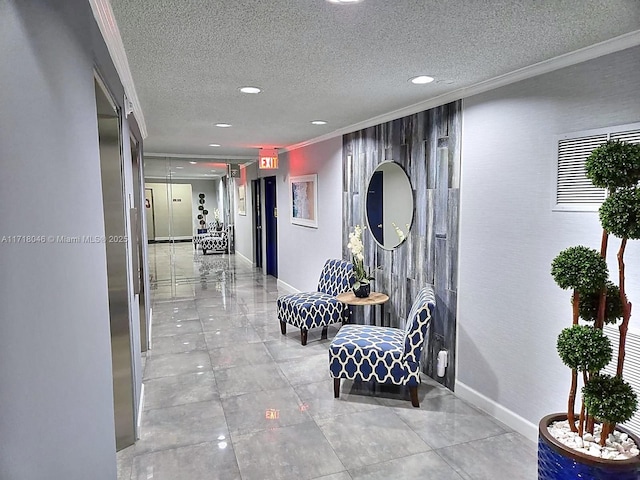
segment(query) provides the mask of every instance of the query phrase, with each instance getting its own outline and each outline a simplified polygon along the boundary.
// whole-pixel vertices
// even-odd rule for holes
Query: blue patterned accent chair
[[[207,254],[207,251],[220,252],[228,252],[229,244],[228,235],[228,231],[217,231],[207,235],[200,239],[200,243],[203,254]]]
[[[308,330],[312,328],[323,327],[322,338],[327,339],[327,329],[329,324],[348,321],[348,306],[339,301],[334,297],[351,289],[354,282],[353,266],[351,262],[342,260],[330,259],[325,264],[322,270],[316,292],[304,292],[280,296],[277,300],[277,314],[281,329],[281,333],[285,336],[287,323],[301,330],[301,344],[306,346]]]
[[[405,329],[360,325],[346,325],[341,328],[331,343],[329,349],[329,363],[330,373],[334,380],[334,397],[339,398],[340,381],[343,377],[350,380],[367,381],[408,386],[413,407],[419,407],[417,387],[420,383],[420,361],[422,349],[428,337],[430,322],[435,310],[435,296],[432,285],[420,290],[412,306]]]

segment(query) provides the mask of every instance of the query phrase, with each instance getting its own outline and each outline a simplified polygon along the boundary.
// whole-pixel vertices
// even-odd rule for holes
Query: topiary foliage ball
[[[589,414],[593,416],[600,421],[611,423],[622,423],[630,419],[633,415],[637,407],[637,398],[630,385],[618,377],[603,374],[599,375],[593,376],[582,389],[582,393],[586,408]]]
[[[556,283],[563,289],[571,288],[576,289],[582,293],[600,291],[603,287],[608,278],[608,270],[606,262],[596,250],[583,246],[576,246],[567,248],[559,253],[552,263],[551,273]]]
[[[622,318],[623,310],[619,287],[607,280],[606,285],[607,289],[605,311],[605,323],[610,324],[616,323],[618,319]],[[596,292],[590,292],[580,296],[579,312],[580,318],[586,321],[591,322],[595,321],[597,317],[600,301],[600,291]]]
[[[616,141],[608,141],[592,151],[585,163],[586,175],[596,187],[602,188],[606,188],[612,191],[618,188],[625,187],[631,187],[637,184],[640,180],[640,144],[633,144]]]
[[[564,364],[570,368],[580,371],[598,372],[603,368],[611,361],[612,351],[610,340],[603,334],[602,330],[583,325],[574,325],[574,326],[563,329],[558,337],[557,344],[557,349],[560,357]]]
[[[599,215],[602,226],[605,230],[619,238],[640,239],[640,187],[630,188],[618,189],[606,198],[599,210]]]

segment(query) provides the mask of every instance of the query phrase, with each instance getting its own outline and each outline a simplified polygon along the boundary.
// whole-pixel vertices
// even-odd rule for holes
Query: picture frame
[[[318,228],[317,193],[317,174],[300,176],[291,176],[289,180],[290,212],[290,220],[292,224],[315,228]]]
[[[237,210],[239,215],[246,216],[246,186],[244,185],[239,185],[238,188],[238,199]]]

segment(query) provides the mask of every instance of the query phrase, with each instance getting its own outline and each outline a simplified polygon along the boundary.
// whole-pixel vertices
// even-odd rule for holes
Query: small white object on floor
[[[571,431],[569,427],[569,422],[567,420],[552,423],[548,428],[549,433],[560,442],[575,451],[587,454],[604,459],[623,460],[637,456],[640,452],[638,447],[628,434],[616,431],[608,436],[603,447],[599,446],[600,436],[602,428],[601,424],[596,424],[594,428],[594,434],[585,433],[582,438],[576,433]]]

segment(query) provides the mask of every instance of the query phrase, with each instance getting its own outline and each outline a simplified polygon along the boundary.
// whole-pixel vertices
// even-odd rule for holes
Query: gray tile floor
[[[515,480],[536,478],[536,448],[533,443],[468,404],[426,377],[419,390],[420,409],[412,408],[405,390],[343,381],[340,399],[334,399],[328,368],[328,345],[339,327],[330,327],[327,340],[320,340],[320,331],[310,331],[308,345],[302,348],[295,328],[282,337],[276,317],[277,282],[233,255],[203,255],[189,244],[150,244],[153,313],[152,348],[146,357],[144,377],[145,397],[140,436],[136,444],[118,453],[118,480],[285,479],[312,479],[335,480],[362,479]]]

